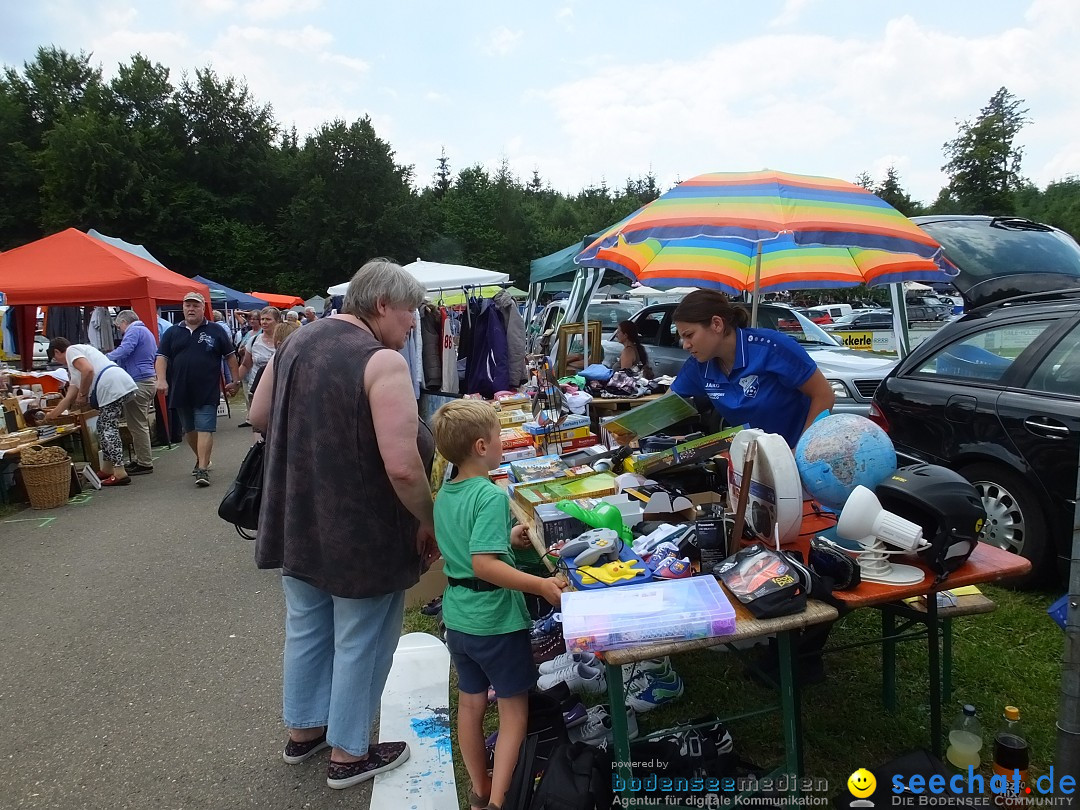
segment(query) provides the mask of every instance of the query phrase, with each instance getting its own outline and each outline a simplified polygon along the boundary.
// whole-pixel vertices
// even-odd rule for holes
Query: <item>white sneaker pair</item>
[[[543,691],[551,688],[564,681],[573,693],[582,695],[603,693],[607,689],[605,673],[602,667],[579,663],[574,666],[562,669],[552,673],[541,675],[537,682],[537,688]]]
[[[572,653],[568,652],[559,655],[549,661],[539,664],[537,672],[541,675],[552,674],[561,670],[573,668],[579,664],[585,664],[594,668],[603,666],[597,662],[596,654],[590,653]]]

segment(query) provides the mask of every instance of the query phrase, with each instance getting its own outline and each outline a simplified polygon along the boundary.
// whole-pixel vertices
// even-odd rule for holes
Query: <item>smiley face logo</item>
[[[850,775],[847,785],[852,795],[863,800],[873,794],[876,788],[876,780],[873,774],[864,768],[861,768]]]

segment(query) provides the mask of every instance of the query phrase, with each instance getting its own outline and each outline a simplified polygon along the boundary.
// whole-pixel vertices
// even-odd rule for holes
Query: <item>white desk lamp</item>
[[[887,556],[915,552],[924,545],[921,527],[891,512],[884,510],[875,494],[867,487],[857,486],[848,498],[837,524],[837,534],[842,538],[859,542],[864,550],[858,555],[862,580],[896,586],[920,583],[926,574],[923,570],[915,566],[891,563]],[[895,546],[897,550],[886,550],[885,543]]]

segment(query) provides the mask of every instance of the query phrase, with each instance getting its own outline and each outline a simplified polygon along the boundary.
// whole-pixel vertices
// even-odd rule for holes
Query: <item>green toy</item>
[[[622,540],[628,544],[633,542],[633,535],[630,529],[624,524],[620,510],[612,504],[606,502],[602,502],[592,509],[587,510],[574,501],[562,500],[557,503],[557,509],[579,520],[592,528],[605,528],[615,531]]]

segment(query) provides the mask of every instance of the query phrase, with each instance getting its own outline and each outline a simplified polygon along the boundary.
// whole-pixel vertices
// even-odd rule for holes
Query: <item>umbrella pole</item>
[[[751,327],[757,327],[758,323],[758,317],[759,295],[762,255],[762,242],[758,241],[756,246],[755,267],[755,277],[753,291],[751,318]]]

